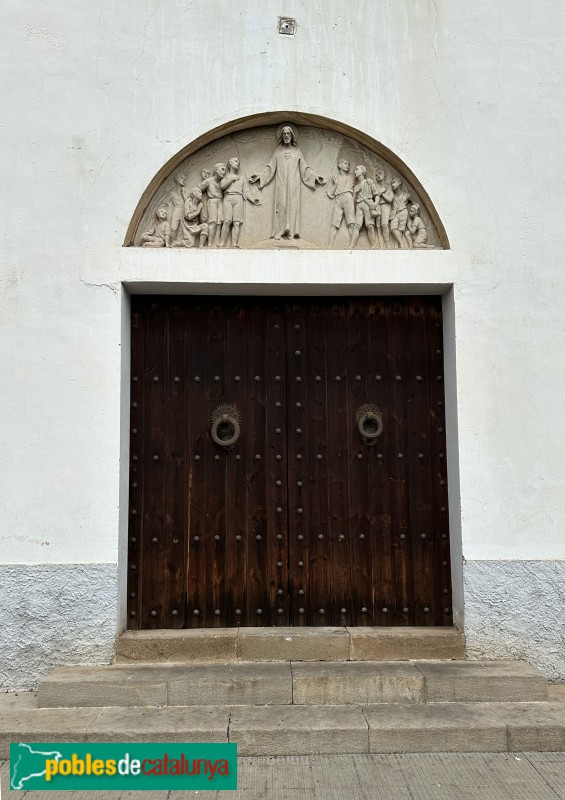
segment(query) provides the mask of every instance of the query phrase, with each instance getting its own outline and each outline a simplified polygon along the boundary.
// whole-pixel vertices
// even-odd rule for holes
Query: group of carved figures
[[[275,178],[275,186],[272,239],[300,239],[300,218],[301,182],[312,190],[327,183],[322,176],[316,175],[306,162],[297,144],[297,133],[292,125],[281,125],[277,134],[277,146],[270,161],[260,173],[251,175],[248,180],[239,174],[240,162],[238,157],[231,157],[226,164],[217,162],[212,171],[202,170],[200,183],[191,190],[187,191],[184,174],[175,174],[175,188],[160,202],[156,212],[156,221],[152,228],[141,235],[142,247],[193,247],[198,242],[200,246],[225,247],[231,232],[231,245],[237,249],[244,217],[245,200],[257,207],[262,201],[252,193],[250,184],[257,184],[260,190]],[[395,248],[429,248],[427,230],[421,217],[419,204],[413,201],[400,179],[396,178],[387,184],[384,169],[379,164],[375,169],[375,180],[369,179],[365,165],[356,166],[351,176],[350,161],[342,157],[328,183],[326,194],[334,202],[328,245],[332,247],[344,220],[348,230],[350,250],[356,247],[362,227],[366,229],[370,246],[385,249]]]
[[[240,162],[238,157],[229,158],[228,164],[216,163],[212,173],[205,169],[201,173],[201,182],[189,191],[185,186],[186,177],[182,174],[175,175],[175,187],[161,202],[156,212],[157,220],[153,228],[141,235],[142,247],[193,247],[198,236],[200,248],[207,245],[223,247],[226,243],[231,229],[231,242],[233,247],[238,247],[240,229],[243,222],[244,199],[256,205],[260,204],[260,200],[252,196],[245,180],[239,173]]]
[[[368,177],[365,165],[356,165],[353,176],[350,173],[350,161],[340,158],[327,190],[328,197],[335,199],[329,238],[330,249],[344,219],[348,229],[350,250],[356,247],[361,229],[365,226],[371,248],[389,249],[394,245],[391,241],[391,237],[396,246],[402,249],[427,247],[427,230],[420,215],[420,205],[414,202],[399,178],[393,178],[390,184],[386,182],[384,169],[378,164],[375,170],[375,181]]]

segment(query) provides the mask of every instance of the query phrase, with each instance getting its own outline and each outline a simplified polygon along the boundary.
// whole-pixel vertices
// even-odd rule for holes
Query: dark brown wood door
[[[299,625],[452,625],[444,419],[441,298],[253,299],[133,297],[132,306],[131,464],[129,551],[129,624],[131,628]]]

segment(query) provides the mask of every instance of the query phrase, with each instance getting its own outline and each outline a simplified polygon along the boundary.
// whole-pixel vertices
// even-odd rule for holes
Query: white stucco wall
[[[560,423],[565,384],[562,243],[565,161],[563,82],[565,6],[558,0],[540,2],[437,0],[308,0],[168,1],[67,3],[62,0],[23,0],[6,4],[0,33],[2,224],[0,260],[0,564],[10,565],[11,592],[15,592],[14,566],[21,571],[22,604],[33,565],[102,565],[113,576],[124,534],[123,476],[120,484],[120,453],[127,454],[127,438],[120,440],[123,347],[128,349],[122,287],[215,291],[301,291],[386,292],[450,286],[449,381],[451,517],[455,554],[471,566],[454,565],[457,592],[464,600],[470,650],[495,655],[511,654],[510,640],[526,641],[511,595],[504,605],[512,633],[496,635],[505,623],[489,609],[487,573],[504,563],[525,562],[541,601],[527,606],[529,629],[545,631],[541,645],[520,651],[551,674],[565,676],[565,656],[557,654],[549,667],[539,655],[560,634],[559,625],[542,625],[546,568],[562,570],[565,557],[565,426]],[[196,137],[234,117],[280,109],[318,114],[342,121],[378,139],[406,162],[427,190],[448,232],[450,252],[269,253],[253,252],[150,252],[120,247],[140,193],[163,163]],[[80,614],[75,627],[86,643],[69,659],[96,660],[100,647],[81,633]],[[294,15],[299,25],[294,38],[277,34],[277,18]],[[20,667],[21,651],[7,648],[13,675]],[[48,666],[48,658],[25,674],[29,683]],[[496,620],[487,635],[471,620]],[[106,624],[107,642],[112,642],[116,629]],[[108,587],[94,598],[101,608]],[[61,599],[56,614],[67,613]]]

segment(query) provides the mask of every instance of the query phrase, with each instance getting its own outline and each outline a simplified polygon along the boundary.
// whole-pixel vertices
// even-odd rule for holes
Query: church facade
[[[30,689],[55,664],[108,663],[123,630],[288,626],[454,626],[465,633],[468,658],[523,658],[554,680],[565,680],[565,505],[561,398],[565,389],[560,218],[564,156],[559,85],[565,66],[556,31],[565,13],[556,1],[516,15],[515,4],[412,2],[311,3],[299,8],[289,3],[137,3],[134,11],[100,1],[72,10],[58,0],[12,6],[1,36],[6,118],[1,149],[7,216],[2,248],[2,406],[0,578],[1,688]]]

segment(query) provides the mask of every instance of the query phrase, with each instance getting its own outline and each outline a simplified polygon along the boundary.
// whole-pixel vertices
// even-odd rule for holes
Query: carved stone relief
[[[421,198],[404,176],[383,159],[360,143],[340,133],[287,123],[277,126],[257,127],[222,137],[191,155],[165,179],[150,201],[137,228],[133,244],[143,247],[181,247],[331,249],[441,249],[440,237]]]

